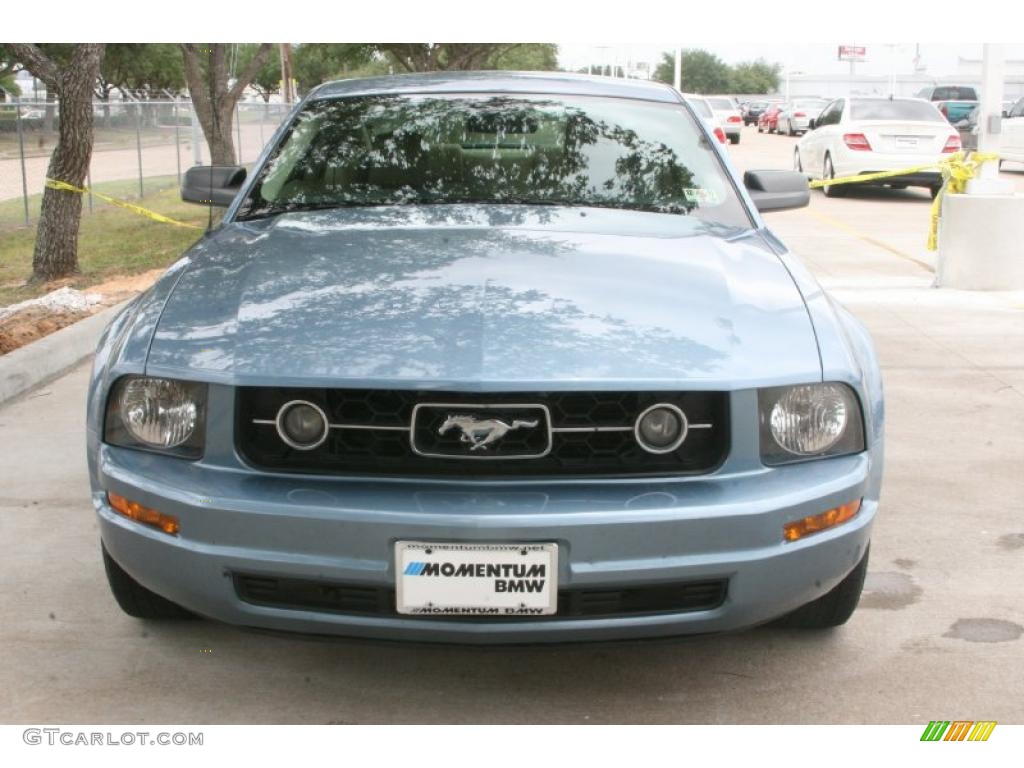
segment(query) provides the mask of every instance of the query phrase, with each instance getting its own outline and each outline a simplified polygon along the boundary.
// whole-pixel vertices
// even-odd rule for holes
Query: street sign
[[[838,46],[838,60],[843,61],[853,61],[857,62],[866,60],[866,47],[862,46]]]

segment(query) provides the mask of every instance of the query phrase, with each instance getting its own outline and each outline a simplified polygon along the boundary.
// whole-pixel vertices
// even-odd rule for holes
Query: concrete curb
[[[0,403],[7,401],[42,383],[52,380],[92,355],[103,331],[111,320],[128,302],[111,307],[0,357]]]

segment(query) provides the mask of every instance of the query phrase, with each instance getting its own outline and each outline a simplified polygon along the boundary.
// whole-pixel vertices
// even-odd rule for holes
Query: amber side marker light
[[[112,492],[107,492],[108,500],[113,509],[129,519],[155,527],[170,535],[177,535],[180,529],[178,519],[174,517],[145,506]]]
[[[844,504],[817,515],[810,516],[784,524],[784,539],[789,542],[796,541],[811,534],[823,531],[843,523],[853,518],[858,512],[861,506],[861,500],[859,499]]]

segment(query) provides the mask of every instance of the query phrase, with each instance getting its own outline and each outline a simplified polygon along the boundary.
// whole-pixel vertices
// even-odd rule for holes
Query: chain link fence
[[[189,99],[158,101],[97,101],[93,103],[94,143],[87,186],[114,197],[136,200],[179,186],[182,173],[193,165],[210,163],[208,148]],[[19,100],[0,103],[0,227],[30,226],[37,219],[49,160],[58,138],[59,104],[54,102]],[[236,108],[233,130],[236,156],[242,165],[254,162],[275,130],[292,109],[289,103],[240,102]],[[107,204],[88,194],[83,209],[87,215]]]

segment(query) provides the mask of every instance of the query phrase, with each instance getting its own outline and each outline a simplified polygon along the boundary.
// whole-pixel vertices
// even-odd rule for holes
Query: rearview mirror
[[[809,204],[810,194],[807,178],[801,172],[782,170],[745,171],[743,182],[758,211],[765,212],[805,207]]]
[[[246,178],[246,169],[241,166],[196,166],[186,171],[182,182],[181,193],[182,201],[222,207],[230,206]]]

